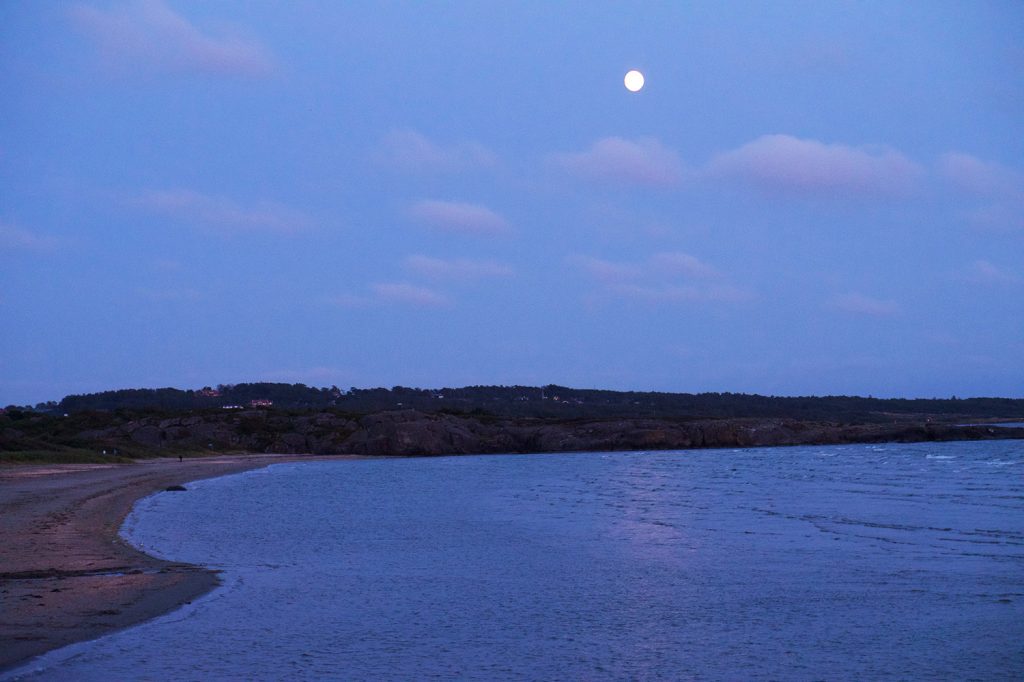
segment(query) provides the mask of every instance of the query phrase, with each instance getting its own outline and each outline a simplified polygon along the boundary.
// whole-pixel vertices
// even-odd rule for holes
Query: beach
[[[189,459],[163,458],[128,464],[48,465],[9,465],[0,467],[0,634],[0,671],[12,668],[40,654],[76,642],[93,639],[166,613],[208,592],[219,583],[216,573],[198,566],[161,560],[139,551],[122,540],[117,532],[136,500],[174,485],[268,466],[273,463],[309,459],[290,455],[244,455]]]

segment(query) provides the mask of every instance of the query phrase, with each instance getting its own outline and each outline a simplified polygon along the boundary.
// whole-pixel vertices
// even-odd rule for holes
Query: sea
[[[31,680],[1017,680],[1024,678],[1024,441],[1005,441],[457,457],[292,463],[190,484],[186,492],[161,492],[138,502],[121,532],[130,542],[161,558],[206,565],[222,572],[223,586],[178,611],[94,641],[52,652],[6,677]]]

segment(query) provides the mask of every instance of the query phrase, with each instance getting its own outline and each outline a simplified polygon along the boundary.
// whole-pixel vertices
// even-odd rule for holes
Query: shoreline
[[[0,672],[8,672],[45,653],[73,643],[91,640],[170,612],[213,590],[220,582],[217,572],[200,566],[162,560],[145,553],[124,541],[119,535],[120,527],[138,500],[171,486],[257,469],[281,462],[362,459],[356,456],[239,455],[190,459],[163,458],[126,464],[43,465],[0,465],[0,580]]]

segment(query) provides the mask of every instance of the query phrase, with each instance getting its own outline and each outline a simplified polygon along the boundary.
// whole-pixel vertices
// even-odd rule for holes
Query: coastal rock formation
[[[615,418],[567,420],[503,417],[481,414],[426,413],[409,409],[354,416],[331,411],[301,412],[258,410],[206,411],[171,417],[165,415],[129,418],[113,413],[93,413],[86,424],[90,427],[62,437],[73,446],[124,453],[130,456],[188,451],[226,452],[235,451],[288,454],[354,454],[372,456],[419,456],[500,453],[679,449],[874,442],[982,439],[1024,437],[1024,429],[969,426],[916,421],[846,424],[777,418],[688,419]],[[13,450],[46,449],[46,439],[7,427],[1,433],[0,448]],[[60,418],[53,418],[52,434],[63,428]]]
[[[468,420],[456,418],[450,415],[429,415],[411,410],[371,414],[359,421],[359,428],[342,444],[351,454],[408,456],[412,455],[465,454],[479,450],[482,440],[479,433],[475,433],[471,426],[478,425]]]

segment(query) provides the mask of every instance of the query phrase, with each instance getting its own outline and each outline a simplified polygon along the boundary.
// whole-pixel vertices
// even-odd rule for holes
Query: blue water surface
[[[210,596],[169,616],[44,658],[18,674],[19,678],[53,680],[232,679],[473,680],[736,679],[1020,679],[1024,674],[1024,441],[378,460],[289,464],[192,484],[187,493],[158,494],[140,502],[123,529],[128,540],[161,557],[221,568],[225,584]]]

